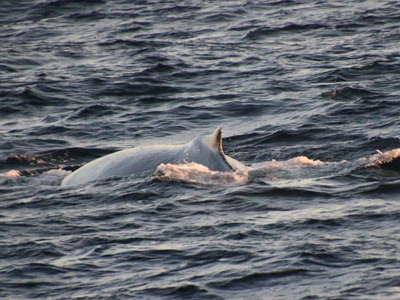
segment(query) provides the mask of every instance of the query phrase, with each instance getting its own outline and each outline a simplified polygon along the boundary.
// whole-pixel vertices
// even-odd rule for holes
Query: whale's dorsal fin
[[[209,138],[207,142],[210,149],[211,148],[215,153],[219,153],[219,154],[222,158],[229,166],[233,170],[245,168],[245,165],[229,156],[224,153],[222,141],[222,131],[221,127],[218,127],[214,132],[213,134],[209,136]]]
[[[222,143],[222,131],[221,127],[218,127],[211,136],[208,142],[210,148],[216,152],[218,152],[222,154],[224,154]]]

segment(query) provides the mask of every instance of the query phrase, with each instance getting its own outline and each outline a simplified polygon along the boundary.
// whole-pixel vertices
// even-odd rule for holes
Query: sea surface
[[[400,1],[383,1],[241,1],[5,0],[0,3],[0,298],[9,300],[28,299],[267,299],[400,299]],[[113,178],[70,187],[60,187],[62,179],[87,162],[115,151],[144,145],[185,143],[197,136],[210,133],[222,126],[225,153],[244,163],[247,168],[231,172],[215,172],[197,164],[163,165],[153,175]]]

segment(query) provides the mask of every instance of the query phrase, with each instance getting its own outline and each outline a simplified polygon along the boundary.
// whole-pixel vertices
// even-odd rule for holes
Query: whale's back
[[[69,175],[62,181],[62,186],[68,186],[86,183],[92,181],[105,179],[109,178],[143,174],[154,171],[159,164],[168,162],[173,163],[179,163],[182,155],[182,150],[175,146],[151,146],[146,147],[139,147],[120,151],[101,157],[90,162]]]
[[[62,181],[62,186],[69,186],[86,183],[92,181],[105,179],[115,177],[146,174],[154,172],[159,165],[168,163],[172,164],[197,163],[205,166],[214,171],[230,171],[244,167],[244,165],[224,154],[222,146],[222,132],[219,127],[213,134],[198,137],[186,144],[180,145],[158,145],[133,148],[116,152],[97,159],[85,165],[69,175]]]

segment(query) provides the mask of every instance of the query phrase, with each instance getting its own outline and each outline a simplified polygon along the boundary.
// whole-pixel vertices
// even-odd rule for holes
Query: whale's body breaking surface
[[[222,143],[222,132],[220,127],[213,134],[197,137],[185,144],[177,145],[159,145],[138,147],[116,152],[94,160],[83,166],[67,176],[61,183],[62,186],[71,186],[114,177],[120,177],[132,175],[140,175],[148,173],[153,173],[160,164],[174,164],[195,163],[203,165],[214,171],[231,171],[245,167],[242,163],[224,154]]]

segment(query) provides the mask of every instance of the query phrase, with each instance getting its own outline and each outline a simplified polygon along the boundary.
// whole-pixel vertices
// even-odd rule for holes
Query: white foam
[[[383,164],[388,163],[389,163],[400,156],[400,148],[398,148],[386,152],[382,152],[378,150],[376,151],[379,153],[371,157],[371,162],[366,166],[369,167],[376,167]]]
[[[40,174],[40,176],[36,176],[31,179],[32,180],[37,184],[44,185],[59,185],[62,179],[66,176],[72,172],[70,171],[66,171],[60,168],[61,169],[53,169]]]
[[[9,179],[13,179],[17,178],[21,176],[21,172],[17,170],[11,170],[5,173],[0,173],[0,177],[1,177]]]
[[[54,169],[47,171],[42,174],[46,175],[57,176],[62,177],[60,176],[65,176],[71,173],[71,171],[67,171],[60,168],[61,169]]]
[[[278,161],[274,160],[266,162],[258,163],[252,165],[251,168],[254,169],[288,169],[309,167],[320,166],[325,164],[325,163],[319,160],[314,160],[310,159],[305,156],[300,156],[284,161]]]
[[[291,170],[325,165],[325,163],[319,160],[313,160],[304,156],[300,156],[286,161],[278,161],[274,160],[266,162],[258,163],[254,164],[250,167],[248,167],[231,172],[221,172],[209,170],[208,168],[200,164],[195,163],[177,164],[160,164],[157,168],[155,175],[161,179],[171,179],[194,183],[207,184],[246,184],[249,180],[250,177],[254,177],[255,174],[259,174],[256,176],[268,176],[269,172],[265,173],[263,172],[270,170]],[[256,173],[261,170],[261,173]],[[251,175],[249,178],[249,172]]]
[[[163,179],[170,179],[177,180],[194,183],[205,184],[244,184],[248,182],[248,174],[247,170],[237,170],[233,172],[226,172],[210,171],[207,167],[200,164],[194,163],[188,163],[186,164],[160,164],[157,168],[155,174],[158,178]]]

